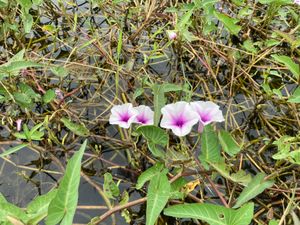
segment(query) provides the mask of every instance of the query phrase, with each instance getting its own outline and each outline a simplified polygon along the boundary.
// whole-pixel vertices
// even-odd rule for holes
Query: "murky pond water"
[[[108,124],[109,107],[121,102],[115,99],[116,88],[124,102],[131,100],[135,90],[143,86],[145,77],[152,81],[184,84],[187,80],[192,88],[194,100],[213,100],[220,106],[227,121],[219,126],[232,132],[248,151],[243,156],[240,167],[253,174],[261,170],[259,163],[265,165],[264,170],[271,173],[276,169],[270,154],[274,152],[273,146],[268,147],[262,154],[257,154],[276,133],[283,131],[295,136],[300,127],[294,122],[299,119],[298,109],[282,103],[281,99],[270,97],[264,93],[261,86],[263,82],[263,70],[259,68],[244,68],[238,67],[232,72],[229,67],[233,62],[229,62],[221,55],[211,55],[211,66],[217,69],[217,73],[211,74],[209,70],[200,60],[202,56],[191,59],[186,53],[182,53],[176,43],[170,44],[168,40],[159,35],[154,38],[149,37],[162,26],[158,23],[138,34],[138,39],[133,36],[138,27],[133,25],[130,30],[124,33],[125,39],[123,46],[124,53],[120,59],[120,66],[116,64],[119,29],[111,25],[118,17],[118,12],[112,12],[104,6],[102,12],[99,7],[93,8],[88,1],[75,1],[63,4],[59,1],[45,1],[37,28],[20,40],[33,50],[29,56],[46,64],[51,62],[60,65],[64,65],[71,71],[65,79],[58,78],[49,71],[39,71],[36,75],[45,88],[57,88],[65,94],[71,93],[60,109],[52,109],[37,104],[30,114],[32,120],[27,118],[25,113],[17,112],[26,124],[42,120],[41,115],[50,115],[55,110],[55,114],[51,119],[51,128],[61,143],[45,140],[39,142],[12,155],[5,160],[0,157],[0,192],[11,202],[23,208],[35,197],[45,193],[56,186],[63,173],[66,160],[79,146],[83,139],[71,134],[61,127],[59,120],[62,115],[67,115],[75,121],[83,121],[91,133],[89,140],[89,149],[83,158],[83,169],[88,178],[81,178],[78,207],[74,223],[86,224],[94,217],[103,214],[107,209],[104,201],[88,179],[101,187],[103,183],[104,172],[111,172],[116,180],[120,180],[120,190],[129,192],[131,200],[139,198],[142,193],[134,190],[131,184],[135,182],[141,171],[137,169],[149,166],[145,160],[139,160],[138,156],[129,163],[127,151],[134,151],[134,145],[126,137],[127,133],[123,133],[123,140],[117,128]],[[16,131],[15,125],[8,114],[15,109],[8,106],[0,105],[3,121],[0,131],[0,147],[2,151],[19,143],[10,133]],[[291,93],[297,85],[284,78],[278,80],[274,78],[270,84],[271,86],[286,85],[282,91],[284,95]],[[143,95],[136,98],[136,103],[152,104],[152,93],[147,89]],[[137,206],[134,213],[136,217],[135,225],[140,223],[144,210],[144,206]],[[150,57],[153,49],[153,38],[161,49],[161,57]],[[227,49],[220,40],[220,45],[210,44],[207,48],[223,48],[229,51],[234,51],[235,43]],[[122,23],[125,31],[129,28],[128,22],[121,19],[115,23]],[[4,43],[11,48],[17,43],[11,38]],[[125,224],[124,218],[117,214],[117,224]],[[171,94],[167,97],[170,102],[177,100],[175,95]],[[198,54],[203,53],[203,46],[195,46]],[[23,83],[27,78],[22,76],[16,80]],[[170,144],[178,144],[178,139],[172,139]],[[112,224],[109,219],[100,224]],[[4,55],[8,53],[2,45]],[[234,74],[237,79],[230,79]],[[210,197],[217,197],[211,192]],[[115,78],[119,78],[117,85]],[[225,181],[220,179],[221,184]],[[34,82],[30,81],[34,87]]]

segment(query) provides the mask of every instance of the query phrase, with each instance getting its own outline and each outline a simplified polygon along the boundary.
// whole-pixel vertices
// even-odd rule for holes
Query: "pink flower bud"
[[[16,127],[17,131],[21,131],[22,119],[18,119],[17,121],[16,119]]]
[[[169,30],[167,31],[168,37],[170,40],[175,40],[177,37],[177,32],[173,30]]]
[[[64,99],[64,97],[62,91],[60,89],[56,89],[55,92],[56,95],[59,100],[60,98],[60,100]]]

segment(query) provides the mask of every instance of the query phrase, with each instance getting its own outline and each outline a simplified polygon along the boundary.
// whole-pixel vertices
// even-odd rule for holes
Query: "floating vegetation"
[[[66,224],[211,224],[238,225],[259,224],[268,225],[299,224],[300,216],[299,200],[300,128],[300,5],[298,0],[264,0],[250,1],[238,0],[142,1],[114,0],[58,1],[44,0],[0,0],[0,166],[0,224]]]

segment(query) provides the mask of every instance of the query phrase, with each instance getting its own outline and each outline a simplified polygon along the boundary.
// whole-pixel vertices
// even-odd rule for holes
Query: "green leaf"
[[[276,36],[278,35],[283,38],[284,38],[284,42],[285,41],[292,45],[294,41],[294,38],[288,33],[283,32],[279,30],[275,30],[274,32],[276,35]]]
[[[279,5],[290,4],[291,2],[291,0],[258,0],[259,3],[264,4],[274,4],[274,3]]]
[[[216,2],[217,4],[218,0],[195,0],[195,4],[197,8],[204,8],[206,11],[209,6],[209,8],[215,5]]]
[[[165,209],[164,212],[165,215],[179,218],[198,219],[202,220],[212,225],[249,225],[252,219],[254,210],[254,204],[252,203],[245,204],[244,206],[237,210],[227,208],[223,206],[206,203],[194,203],[190,204],[176,205]]]
[[[158,126],[160,120],[161,112],[161,108],[164,107],[166,102],[164,89],[162,85],[154,84],[152,87],[152,89],[154,97],[154,125],[157,126]]]
[[[238,6],[242,6],[245,5],[245,1],[243,0],[232,0],[233,3]]]
[[[269,221],[269,225],[279,225],[279,221],[277,220],[272,219],[272,220]]]
[[[196,0],[195,2],[196,8],[200,8],[203,9],[204,13],[203,19],[204,19],[203,29],[203,33],[206,35],[209,35],[209,33],[215,30],[216,30],[216,26],[214,22],[213,22],[215,19],[214,12],[216,11],[215,7],[215,3],[220,2],[217,0]]]
[[[210,163],[211,166],[219,173],[224,177],[236,183],[239,183],[245,186],[250,182],[251,182],[251,178],[252,179],[250,174],[246,174],[246,172],[242,170],[241,170],[236,173],[230,173],[230,169],[226,164],[224,158],[217,163]]]
[[[21,92],[22,93],[28,96],[28,98],[32,98],[31,99],[36,101],[37,100],[40,98],[40,95],[35,92],[30,86],[24,83],[21,83],[18,85]]]
[[[0,193],[0,203],[6,203],[7,202],[6,198],[1,194],[3,193]]]
[[[134,93],[133,96],[134,101],[137,97],[141,96],[144,92],[144,88],[137,88]]]
[[[80,124],[74,123],[70,120],[64,117],[62,118],[61,119],[61,120],[67,128],[77,135],[80,136],[81,136],[85,137],[89,135],[89,131],[85,126],[84,124]]]
[[[33,19],[32,15],[31,15],[27,13],[23,13],[22,18],[21,16],[24,28],[24,32],[26,33],[30,33],[33,23]]]
[[[179,30],[181,33],[182,29],[183,29],[187,26],[188,26],[191,20],[190,21],[190,17],[191,17],[193,13],[193,9],[191,9],[182,16],[181,16],[179,21],[176,26],[177,30]]]
[[[149,141],[148,144],[148,148],[153,155],[154,157],[161,158],[165,158],[165,153],[154,144],[153,142]]]
[[[164,147],[168,144],[169,140],[168,135],[165,131],[158,127],[151,125],[144,125],[146,126],[141,126],[137,128],[136,132],[143,135],[143,136],[147,141],[149,150],[150,150],[155,157],[159,157],[163,158],[165,157],[165,153],[161,151],[161,150],[157,148],[157,145]]]
[[[300,68],[299,64],[295,63],[290,57],[282,55],[278,55],[275,54],[271,55],[274,59],[276,61],[280,63],[285,65],[292,73],[296,79],[299,79],[300,73]]]
[[[162,85],[163,90],[165,93],[168,92],[175,91],[179,91],[183,90],[182,86],[180,85],[169,83],[165,83],[163,84]]]
[[[248,6],[247,6],[243,7],[243,8],[239,10],[238,17],[240,18],[244,18],[251,15],[253,13],[253,9],[252,9]]]
[[[32,7],[32,3],[31,0],[17,0],[17,1],[21,6],[23,8],[27,10],[28,10]]]
[[[54,189],[45,194],[37,197],[28,204],[26,210],[29,217],[28,224],[35,225],[37,224],[43,219],[47,216],[48,208],[49,205],[52,200],[53,200],[57,193],[57,189]]]
[[[219,140],[222,147],[225,152],[231,156],[235,156],[236,154],[240,152],[240,150],[241,150],[239,146],[232,137],[230,133],[224,130],[221,130],[218,135]]]
[[[114,197],[118,197],[120,193],[118,186],[113,180],[113,178],[111,174],[109,173],[105,173],[104,175],[104,179],[103,190],[105,194],[108,198],[114,199]]]
[[[288,102],[295,103],[300,103],[300,87],[297,87],[297,88],[292,95],[292,96],[289,97]]]
[[[33,4],[38,6],[39,5],[44,1],[42,0],[32,0]]]
[[[18,93],[13,93],[13,96],[17,104],[21,107],[26,108],[30,108],[28,109],[32,108],[34,103],[33,103],[31,98],[27,95],[23,93],[20,93],[16,92]]]
[[[280,44],[280,41],[273,39],[269,39],[265,40],[265,43],[266,47],[270,47]]]
[[[22,221],[24,224],[28,219],[28,217],[24,211],[18,207],[8,202],[1,202],[0,205],[0,222],[1,224],[5,222],[9,222],[11,217],[12,218]],[[7,223],[10,224],[12,223]]]
[[[43,122],[38,124],[37,124],[29,131],[28,127],[25,123],[23,126],[23,128],[24,132],[20,133],[13,133],[14,136],[21,139],[27,139],[28,141],[37,140],[42,140],[44,135],[44,131],[43,133],[44,127],[41,127],[45,124]]]
[[[18,151],[27,146],[27,144],[22,144],[18,145],[7,150],[0,154],[0,157],[3,157],[9,155]]]
[[[188,183],[187,180],[182,177],[181,177],[175,181],[171,184],[170,197],[170,199],[179,199],[183,200],[185,195],[185,193],[180,189],[182,188]]]
[[[24,132],[20,133],[13,133],[13,134],[16,138],[23,139],[27,139],[27,137]]]
[[[218,137],[216,133],[213,129],[211,125],[206,125],[204,128],[201,138],[201,152],[199,156],[199,158],[205,168],[206,169],[210,168],[209,167],[207,163],[211,163],[220,161],[221,156],[220,153],[220,145],[218,139]]]
[[[8,0],[0,0],[0,8],[3,8],[7,6],[8,4]]]
[[[25,51],[25,49],[23,49],[21,50],[11,58],[9,60],[7,63],[1,65],[0,67],[5,66],[7,66],[13,62],[22,61],[24,57]]]
[[[31,140],[40,140],[44,139],[42,138],[44,135],[44,131],[43,133],[44,127],[41,127],[45,124],[42,122],[37,124],[30,130],[29,135]]]
[[[235,173],[231,173],[230,178],[233,182],[239,183],[243,185],[246,185],[251,182],[252,178],[250,174],[248,174],[243,170],[239,170],[239,171]]]
[[[273,142],[277,147],[278,148],[278,152],[272,156],[273,159],[280,160],[284,159],[292,163],[299,164],[300,166],[300,150],[298,145],[299,141],[298,137],[293,137],[286,135],[284,135],[277,140]]]
[[[165,163],[170,164],[174,167],[178,167],[181,168],[183,164],[184,165],[188,168],[189,166],[193,167],[193,161],[194,161],[192,157],[185,151],[175,150],[177,149],[170,147],[172,148],[167,148],[166,152],[166,156]]]
[[[153,177],[150,181],[150,182],[147,194],[147,198],[146,217],[146,225],[154,225],[161,212],[164,208],[166,204],[168,201],[170,194],[170,184],[169,182],[166,174],[157,174],[159,175]]]
[[[119,203],[119,205],[124,205],[128,203],[129,201],[129,195],[127,191],[124,191],[122,194],[121,199]]]
[[[251,40],[247,39],[248,40],[244,41],[243,46],[246,50],[252,53],[256,53],[258,52],[257,48],[256,48]]]
[[[48,215],[46,221],[46,225],[55,225],[59,223],[61,225],[68,225],[72,224],[73,218],[76,210],[78,199],[78,190],[80,181],[81,163],[82,157],[84,153],[87,143],[86,139],[78,151],[77,151],[69,161],[67,165],[65,173],[61,181],[56,195],[50,203],[48,210]]]
[[[239,35],[238,34],[241,29],[241,26],[235,24],[240,21],[239,20],[234,18],[232,18],[224,14],[216,12],[217,11],[214,11],[214,15],[218,18],[217,19],[221,21],[224,25],[230,32],[231,33],[235,35]]]
[[[7,63],[0,66],[0,73],[3,72],[9,73],[10,74],[14,76],[18,75],[20,70],[23,69],[25,69],[29,67],[41,67],[44,65],[30,61],[20,60],[18,61],[10,61]]]
[[[48,89],[50,90],[47,90],[45,94],[44,94],[42,98],[44,103],[47,103],[45,104],[49,103],[55,99],[56,97],[55,91],[52,89]]]
[[[156,176],[160,173],[165,169],[164,165],[162,163],[158,162],[153,166],[149,168],[141,174],[138,178],[136,185],[136,189],[138,189],[142,188],[145,183],[150,180],[155,176]],[[166,172],[165,175],[167,172],[166,170]]]
[[[165,106],[166,101],[165,94],[166,92],[175,91],[179,91],[183,90],[182,86],[169,83],[165,83],[160,85],[158,84],[154,84],[152,85],[152,89],[154,97],[154,123],[157,127],[158,126],[161,114],[161,108]]]
[[[117,50],[117,62],[119,65],[119,61],[122,49],[123,41],[122,43],[123,37],[123,32],[120,28],[118,39]]]
[[[252,199],[261,193],[266,189],[272,186],[273,186],[274,182],[273,180],[269,180],[265,181],[264,178],[265,178],[265,174],[262,173],[258,173],[252,180],[244,189],[241,193],[237,200],[237,201],[233,208],[237,208],[239,207],[251,199]]]
[[[55,75],[62,78],[66,77],[69,73],[69,71],[65,68],[61,66],[54,66],[50,68],[51,72]]]
[[[189,42],[191,42],[197,40],[197,37],[193,35],[193,33],[191,32],[186,28],[181,30],[181,34],[184,39],[185,40]]]

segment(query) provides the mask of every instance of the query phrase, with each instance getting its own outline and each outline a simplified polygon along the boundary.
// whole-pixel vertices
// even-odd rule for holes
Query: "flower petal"
[[[131,124],[134,120],[137,115],[138,115],[138,111],[135,109],[133,107],[131,103],[127,103],[122,105],[117,105],[113,106],[111,110],[111,114],[109,119],[109,123],[112,124],[118,125],[121,127],[125,128],[129,128]]]
[[[142,105],[134,108],[135,109],[138,111],[138,115],[135,117],[134,122],[139,124],[148,125],[153,125],[154,123],[154,113],[149,106]]]
[[[160,125],[164,128],[171,129],[174,134],[178,136],[184,136],[188,134],[191,130],[193,126],[194,125],[199,121],[197,113],[195,113],[187,102],[180,101],[180,102],[175,103],[166,105],[161,109],[162,115],[163,116]]]
[[[198,101],[194,102],[190,102],[191,106],[195,112],[197,112],[200,121],[204,126],[211,123],[212,122],[220,122],[224,121],[224,118],[222,112],[219,108],[219,106],[214,103],[210,101],[205,101],[207,102],[201,101]]]

